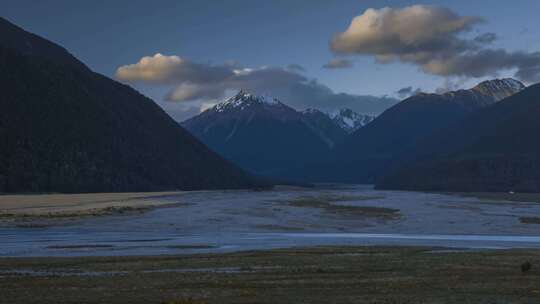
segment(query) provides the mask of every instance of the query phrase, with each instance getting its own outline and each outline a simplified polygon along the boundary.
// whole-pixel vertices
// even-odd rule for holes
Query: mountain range
[[[443,94],[433,94],[421,93],[406,99],[388,109],[376,118],[362,115],[347,109],[328,114],[316,109],[308,109],[300,112],[273,98],[258,96],[242,91],[225,101],[184,122],[183,126],[212,149],[250,172],[282,179],[314,182],[374,183],[412,161],[434,154],[424,143],[435,134],[458,124],[473,113],[488,108],[526,88],[521,82],[513,79],[495,79],[483,82],[470,89],[447,92]]]
[[[366,125],[375,119],[375,116],[357,113],[350,109],[346,108],[337,111],[332,114],[331,115],[332,120],[341,128],[350,133],[355,131]]]
[[[302,111],[298,111],[276,99],[263,96],[257,96],[245,91],[240,91],[234,96],[183,122],[185,128],[215,151],[248,171],[262,175],[283,178],[287,178],[291,168],[318,161],[326,156],[336,144],[342,141],[350,132],[361,127],[373,119],[372,117],[358,114],[348,109],[341,110],[331,115],[316,109],[309,109]]]
[[[366,126],[357,130],[336,146],[333,150],[332,158],[319,171],[325,172],[312,176],[321,180],[360,183],[373,183],[393,168],[423,152],[415,148],[418,142],[424,138],[438,131],[458,122],[477,110],[491,106],[504,98],[521,91],[525,86],[515,79],[497,79],[483,82],[470,89],[453,91],[442,94],[433,94],[421,93],[404,100],[384,112]]]
[[[0,90],[0,173],[0,192],[95,192],[118,191],[149,191],[171,189],[203,189],[255,187],[261,184],[248,174],[210,150],[172,119],[154,102],[131,88],[92,71],[63,48],[34,34],[29,33],[0,17]]]
[[[491,106],[480,110],[451,126],[433,134],[418,144],[417,149],[424,152],[418,153],[416,159],[390,173],[378,182],[377,187],[384,189],[398,189],[440,191],[540,192],[540,142],[536,139],[540,126],[540,83],[529,87]]]
[[[130,87],[94,72],[62,47],[22,29],[0,18],[0,90],[0,192],[98,192],[248,188],[269,186],[268,177],[278,180],[320,182],[376,183],[377,188],[438,191],[540,191],[540,143],[535,139],[540,126],[540,84],[525,87],[521,82],[508,78],[485,81],[470,89],[437,94],[419,93],[396,104],[375,118],[345,108],[330,114],[317,109],[296,110],[275,98],[254,95],[243,91],[179,125],[155,103]]]

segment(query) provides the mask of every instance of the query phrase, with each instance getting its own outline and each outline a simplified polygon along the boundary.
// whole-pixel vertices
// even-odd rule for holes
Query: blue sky
[[[515,51],[540,52],[539,24],[540,1],[531,0],[499,1],[382,1],[343,0],[329,1],[310,0],[242,1],[238,0],[222,1],[138,1],[63,1],[2,0],[0,10],[2,16],[22,27],[62,45],[97,72],[113,77],[118,67],[138,62],[142,57],[157,54],[176,55],[194,62],[218,66],[230,61],[238,62],[243,67],[285,67],[291,64],[298,64],[305,68],[304,77],[315,79],[337,93],[381,96],[386,95],[396,96],[395,91],[408,86],[432,92],[450,80],[466,87],[487,77],[445,77],[422,72],[417,65],[401,62],[386,64],[376,63],[373,56],[361,55],[346,56],[355,66],[345,69],[324,69],[323,65],[335,56],[328,45],[335,34],[346,30],[354,17],[362,14],[366,9],[388,7],[399,8],[417,4],[434,5],[447,8],[461,16],[477,16],[485,19],[465,35],[471,36],[487,32],[495,33],[499,37],[490,47]],[[165,87],[145,84],[134,85],[174,113],[174,103],[163,101]],[[499,76],[511,76],[513,71],[500,71]]]

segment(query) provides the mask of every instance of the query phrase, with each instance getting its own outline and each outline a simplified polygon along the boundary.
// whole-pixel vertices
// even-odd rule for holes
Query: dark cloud
[[[418,94],[422,92],[420,88],[415,89],[414,90],[412,86],[408,86],[398,90],[396,93],[401,99],[405,98]]]
[[[466,84],[467,80],[466,78],[453,78],[455,79],[449,78],[445,78],[443,84],[439,87],[435,89],[435,93],[439,94],[443,94],[447,92],[461,90],[459,89],[463,89],[464,85]]]
[[[435,59],[426,64],[422,67],[425,71],[444,76],[482,77],[485,76],[495,76],[500,70],[517,69],[515,76],[524,81],[530,83],[534,83],[540,81],[540,76],[539,72],[540,66],[540,52],[533,53],[519,52],[509,52],[503,49],[485,49],[477,52],[464,54],[455,57]]]
[[[195,106],[201,108],[215,102],[228,94],[241,89],[247,90],[255,94],[264,94],[273,96],[298,109],[315,108],[326,110],[333,110],[348,107],[358,112],[372,114],[378,114],[398,101],[394,98],[354,95],[334,92],[326,86],[301,74],[298,66],[285,68],[275,67],[241,68],[238,64],[230,65],[207,65],[192,62],[177,56],[166,56],[159,54],[152,57],[143,57],[138,63],[119,67],[116,74],[118,79],[130,83],[141,83],[153,85],[169,85],[173,87],[165,96],[165,100],[184,103],[183,108],[192,113]]]
[[[335,35],[330,44],[332,50],[338,54],[350,54],[373,55],[379,63],[385,63],[397,60],[417,65],[426,73],[443,76],[452,76],[475,77],[493,76],[502,70],[517,70],[515,76],[527,82],[534,82],[539,81],[540,56],[536,53],[519,52],[511,52],[501,49],[489,49],[485,47],[497,39],[495,33],[484,33],[472,39],[463,38],[462,34],[470,31],[474,26],[484,21],[479,17],[471,16],[461,16],[448,9],[435,6],[414,5],[409,7],[399,8],[368,9],[361,15],[354,18],[346,31]]]
[[[349,108],[359,113],[377,115],[398,102],[398,100],[390,97],[383,97],[368,95],[355,95],[343,93],[336,93],[326,86],[314,80],[309,81],[293,83],[287,90],[276,90],[273,94],[288,104],[298,109],[315,108],[331,112],[343,108]]]
[[[304,67],[298,64],[291,64],[287,66],[287,69],[293,71],[301,72],[305,72],[307,70]]]
[[[490,33],[486,33],[479,35],[474,38],[474,41],[481,44],[489,44],[494,42],[498,38],[496,34],[494,33],[488,32]]]
[[[400,95],[409,95],[413,90],[412,86],[408,86],[410,87],[406,87],[398,90],[396,93]]]
[[[323,65],[323,68],[330,69],[338,69],[349,68],[353,67],[353,63],[350,60],[342,58],[334,58],[327,63]]]

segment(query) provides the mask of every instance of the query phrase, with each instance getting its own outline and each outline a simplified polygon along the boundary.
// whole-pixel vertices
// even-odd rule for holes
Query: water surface
[[[309,189],[280,189],[269,191],[205,191],[182,194],[166,197],[173,204],[166,208],[158,208],[142,214],[108,216],[67,221],[60,221],[58,225],[28,228],[14,226],[0,227],[0,256],[73,256],[96,255],[141,255],[222,252],[302,246],[335,245],[418,245],[463,248],[540,248],[540,225],[520,223],[519,217],[540,215],[540,203],[488,201],[475,198],[414,192],[373,190],[371,186],[334,186]],[[355,215],[315,207],[290,205],[286,202],[303,197],[346,197],[355,199],[331,202],[338,205],[388,208],[399,209],[401,216],[396,219]]]

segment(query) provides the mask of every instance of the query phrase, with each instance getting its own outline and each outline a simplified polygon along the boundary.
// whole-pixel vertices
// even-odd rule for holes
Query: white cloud
[[[406,55],[413,55],[420,56],[424,52],[443,51],[446,47],[451,47],[451,52],[464,47],[468,44],[455,36],[462,32],[470,30],[473,25],[481,21],[479,17],[461,17],[447,9],[432,6],[415,5],[399,9],[388,8],[378,9],[368,9],[361,15],[354,18],[349,27],[345,32],[337,34],[331,42],[331,46],[334,51],[340,53],[350,53],[373,54],[385,56]]]
[[[495,41],[497,37],[494,33],[486,33],[479,35],[472,39],[463,38],[463,34],[469,31],[484,19],[474,16],[461,16],[449,9],[435,6],[415,5],[409,7],[397,8],[369,9],[362,14],[354,18],[346,30],[334,36],[330,44],[333,51],[338,54],[348,54],[373,55],[379,63],[387,63],[397,60],[418,65],[424,72],[442,76],[454,76],[475,77],[492,76],[503,70],[517,69],[516,76],[527,82],[540,81],[540,53],[511,52],[501,49],[489,49],[485,47]]]
[[[196,83],[205,83],[220,82],[229,77],[233,74],[229,65],[217,66],[195,63],[177,56],[168,56],[158,53],[153,56],[146,56],[141,58],[137,63],[128,65],[122,66],[117,69],[116,76],[120,80],[128,82],[139,82],[159,84],[171,84],[187,82]]]

